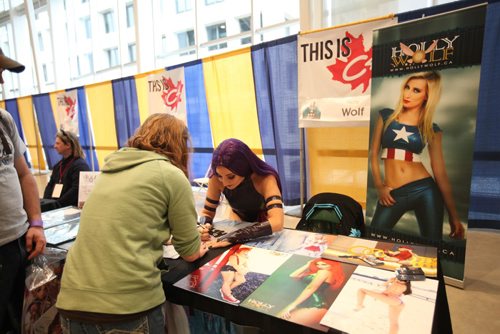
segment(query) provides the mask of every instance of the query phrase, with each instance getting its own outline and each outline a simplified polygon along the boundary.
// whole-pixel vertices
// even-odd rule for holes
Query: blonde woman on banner
[[[444,206],[447,210],[451,229],[450,237],[461,240],[464,236],[464,229],[457,212],[444,162],[442,143],[443,133],[437,124],[433,123],[433,115],[440,98],[441,88],[441,77],[438,72],[432,71],[413,74],[404,79],[401,89],[400,97],[395,110],[385,108],[380,111],[372,139],[370,157],[373,179],[378,195],[378,201],[371,223],[372,227],[391,231],[405,212],[414,211],[421,236],[433,240],[442,240]],[[427,144],[434,178],[422,163],[421,154]],[[385,178],[383,180],[378,158],[383,158]]]

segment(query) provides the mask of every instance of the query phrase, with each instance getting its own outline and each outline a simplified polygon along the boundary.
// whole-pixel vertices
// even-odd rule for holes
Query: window
[[[43,37],[41,32],[40,32],[36,35],[38,35],[38,39],[39,49],[40,51],[44,51],[44,46]]]
[[[106,52],[108,60],[108,67],[114,67],[119,65],[119,59],[118,48],[114,48],[106,50]]]
[[[45,84],[53,84],[54,82],[54,68],[53,63],[49,62],[50,63],[46,63],[42,64],[42,70],[43,80]]]
[[[220,23],[222,24],[218,24],[206,27],[207,33],[207,37],[208,41],[211,41],[226,37],[226,24],[224,23]],[[213,45],[208,47],[208,50],[215,50],[225,48],[227,48],[227,43],[225,42],[217,45]]]
[[[86,75],[91,73],[94,71],[93,68],[93,57],[91,53],[88,53],[83,55],[79,55],[77,58],[77,66],[78,76]]]
[[[182,49],[195,45],[194,32],[194,30],[188,30],[188,31],[177,33],[178,45],[179,49]],[[182,56],[195,53],[195,50],[191,50],[188,52],[184,52],[180,54]]]
[[[176,12],[179,13],[187,12],[192,10],[192,4],[191,0],[176,0]]]
[[[108,33],[114,32],[115,31],[114,24],[113,13],[112,11],[108,11],[101,14],[103,15],[105,32]]]
[[[240,32],[242,33],[244,32],[251,31],[251,16],[239,19]],[[251,36],[247,37],[245,37],[241,39],[241,44],[243,45],[252,43],[251,42]]]
[[[48,65],[44,64],[42,66],[43,74],[45,83],[46,82],[48,81],[48,73],[47,66]]]
[[[136,61],[136,43],[132,43],[128,45],[128,48],[129,62],[131,62],[131,63]]]
[[[164,33],[161,37],[161,55],[166,55],[168,51],[167,38],[165,34]]]
[[[81,20],[81,24],[83,33],[83,36],[87,39],[88,39],[92,38],[91,23],[90,18],[88,15],[87,17],[83,17]]]
[[[205,0],[205,5],[211,5],[225,1],[223,0]]]
[[[126,8],[126,12],[127,28],[135,27],[134,26],[134,8],[133,3],[129,3],[131,4],[127,4]]]

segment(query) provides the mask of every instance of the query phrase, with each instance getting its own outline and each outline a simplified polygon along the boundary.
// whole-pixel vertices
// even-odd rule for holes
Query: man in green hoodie
[[[68,253],[57,303],[64,332],[83,333],[82,327],[92,330],[120,330],[125,332],[155,333],[164,332],[164,322],[161,307],[165,300],[158,263],[162,258],[162,244],[172,236],[172,243],[181,257],[188,261],[194,261],[206,253],[207,247],[201,243],[199,233],[196,228],[197,215],[191,187],[187,176],[188,152],[188,132],[183,122],[168,114],[151,115],[128,141],[128,146],[106,157],[102,172],[81,213],[80,228],[75,243]]]

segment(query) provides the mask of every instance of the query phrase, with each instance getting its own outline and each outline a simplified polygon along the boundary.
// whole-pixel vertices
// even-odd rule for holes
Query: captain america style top
[[[413,162],[421,162],[421,154],[426,145],[423,141],[422,137],[417,126],[400,123],[396,120],[393,120],[387,127],[382,136],[382,159],[388,159],[401,160]],[[379,112],[384,122],[384,124],[393,112],[392,109],[385,108]],[[438,133],[442,131],[437,124],[433,123],[433,131]]]

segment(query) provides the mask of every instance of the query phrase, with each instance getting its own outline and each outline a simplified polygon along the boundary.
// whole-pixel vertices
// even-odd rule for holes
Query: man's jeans
[[[12,330],[20,333],[20,327],[21,321],[25,281],[25,271],[27,263],[27,253],[25,247],[25,239],[24,236],[20,238],[0,247],[0,334]]]
[[[125,334],[129,333],[156,334],[165,333],[165,327],[164,316],[162,306],[164,305],[160,305],[153,309],[148,313],[136,319],[126,322],[103,324],[90,324],[71,320],[61,316],[61,326],[64,334]]]

